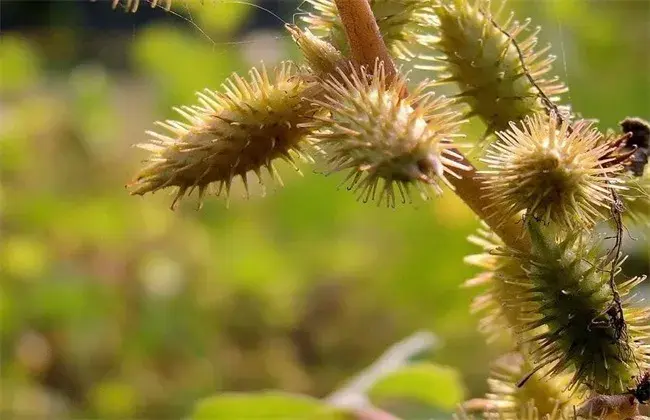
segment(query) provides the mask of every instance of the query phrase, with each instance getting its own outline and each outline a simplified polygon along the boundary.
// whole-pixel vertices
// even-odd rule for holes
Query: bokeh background
[[[124,187],[146,155],[131,146],[144,139],[154,120],[174,117],[171,106],[192,103],[197,89],[217,87],[233,71],[244,72],[263,59],[267,65],[299,57],[282,24],[293,20],[299,1],[174,1],[173,14],[144,6],[136,15],[112,10],[106,1],[1,1],[0,80],[0,282],[0,417],[4,419],[169,419],[185,416],[196,400],[223,390],[258,390],[272,388],[323,396],[375,359],[387,346],[420,329],[434,332],[442,340],[429,359],[459,369],[467,397],[484,393],[489,362],[504,349],[487,345],[476,330],[477,318],[467,310],[475,291],[459,287],[476,270],[463,264],[463,257],[476,251],[465,239],[478,225],[472,214],[450,192],[436,200],[393,210],[357,203],[351,193],[336,188],[340,178],[319,176],[306,166],[301,177],[287,167],[280,167],[286,187],[271,190],[267,197],[244,200],[236,188],[228,210],[221,199],[210,198],[198,213],[191,198],[173,212],[168,209],[172,198],[163,193],[142,198],[129,196]],[[569,100],[583,116],[599,119],[601,128],[613,128],[625,116],[650,117],[650,1],[539,0],[509,2],[509,8],[543,26],[542,41],[553,42],[557,72],[570,86]],[[632,256],[625,267],[632,274],[648,273],[648,234],[638,226],[629,228],[637,240],[625,242]],[[480,135],[481,127],[475,123],[469,137]]]

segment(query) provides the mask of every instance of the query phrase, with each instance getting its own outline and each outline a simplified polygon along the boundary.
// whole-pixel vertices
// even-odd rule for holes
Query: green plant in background
[[[230,212],[208,199],[202,212],[191,210],[182,218],[167,209],[164,191],[152,199],[134,200],[115,186],[113,176],[126,179],[142,159],[131,151],[132,142],[156,115],[176,104],[191,101],[195,90],[217,85],[235,69],[245,70],[249,43],[227,43],[250,15],[229,15],[229,25],[219,25],[218,17],[202,18],[237,6],[223,3],[204,8],[199,2],[188,5],[214,42],[179,25],[157,22],[119,36],[98,35],[102,51],[120,51],[129,57],[130,72],[116,72],[94,57],[76,60],[70,68],[52,65],[52,56],[78,39],[94,38],[79,25],[71,33],[54,24],[47,45],[28,31],[2,33],[0,92],[3,122],[0,126],[0,230],[0,367],[1,371],[0,418],[115,419],[182,418],[197,400],[220,390],[280,389],[323,396],[415,327],[433,329],[456,344],[480,342],[465,309],[466,296],[455,288],[459,277],[470,273],[461,263],[446,266],[447,275],[417,266],[423,258],[431,259],[422,231],[446,240],[433,259],[450,260],[463,243],[470,215],[448,196],[442,199],[458,211],[432,218],[428,211],[405,210],[394,214],[360,208],[345,194],[338,194],[328,180],[313,177],[305,186],[292,169],[281,174],[289,186],[261,200],[238,201],[241,185],[234,185]],[[446,346],[436,354],[444,364],[460,365],[470,351]],[[296,54],[290,35],[276,41],[279,52]],[[458,401],[458,386],[452,395],[437,389],[445,408]],[[427,279],[441,275],[434,288]],[[97,3],[89,7],[103,10],[107,4]],[[440,314],[421,323],[431,312]],[[433,312],[430,302],[441,302]],[[75,3],[55,3],[57,8]],[[252,195],[258,184],[250,183]],[[367,328],[377,322],[382,328]],[[445,320],[454,319],[453,329]]]
[[[489,417],[511,418],[531,404],[539,416],[569,417],[581,399],[590,408],[598,395],[628,395],[617,405],[602,407],[586,416],[624,419],[638,414],[638,404],[648,402],[642,387],[633,381],[650,368],[649,309],[633,309],[627,295],[644,277],[615,284],[621,260],[622,219],[631,179],[642,177],[650,139],[647,123],[637,120],[640,131],[626,130],[619,136],[603,135],[587,121],[558,108],[556,95],[567,90],[557,79],[543,79],[554,59],[545,57],[548,48],[535,51],[537,31],[520,39],[528,24],[502,24],[488,1],[370,2],[363,0],[313,1],[314,10],[304,19],[308,26],[305,32],[293,26],[288,29],[305,55],[306,66],[293,76],[292,86],[309,82],[310,88],[288,88],[284,77],[274,82],[265,75],[253,79],[253,87],[237,76],[213,105],[200,95],[201,106],[179,110],[189,123],[166,122],[170,136],[156,135],[154,163],[138,174],[131,191],[138,194],[169,186],[181,186],[177,198],[198,185],[201,199],[206,185],[216,180],[209,174],[219,173],[228,190],[233,176],[240,175],[247,186],[246,171],[255,172],[279,155],[291,160],[290,152],[300,144],[313,146],[332,172],[349,171],[345,180],[364,202],[372,200],[394,207],[397,201],[410,201],[409,190],[417,188],[427,198],[426,186],[441,192],[437,182],[442,181],[472,208],[502,242],[487,249],[504,262],[485,264],[495,289],[488,297],[500,300],[506,309],[491,313],[489,319],[511,328],[513,345],[529,368],[507,394],[536,390],[500,403],[498,398],[488,399],[481,410]],[[417,41],[432,52],[427,58],[442,64],[433,75],[442,81],[455,83],[461,92],[451,101],[436,95],[430,82],[411,89],[391,60],[387,45],[401,58],[414,58],[402,44]],[[487,124],[486,139],[490,144],[484,159],[490,170],[477,172],[454,144],[463,121],[461,103],[466,105],[465,118],[477,115]],[[609,218],[615,221],[616,243],[604,256],[588,228]],[[213,411],[202,406],[196,414],[227,418],[225,396],[213,399]],[[379,416],[366,400],[346,407],[361,418]],[[564,378],[566,386],[542,387],[533,383]],[[251,400],[263,416],[266,402]],[[417,381],[417,375],[404,374],[403,382]]]
[[[128,199],[114,187],[116,177],[128,177],[128,145],[148,118],[146,94],[129,84],[125,93],[111,74],[96,66],[81,66],[63,81],[70,95],[62,98],[49,91],[15,97],[39,81],[53,82],[40,72],[43,57],[20,38],[3,37],[1,91],[19,99],[9,104],[7,122],[0,132],[5,239],[0,247],[3,394],[0,396],[0,415],[56,418],[183,418],[199,398],[191,416],[198,418],[448,418],[467,395],[454,368],[412,359],[433,344],[429,334],[417,334],[393,346],[373,364],[342,386],[337,384],[415,326],[432,328],[445,340],[435,359],[459,368],[473,396],[487,374],[487,395],[462,403],[461,417],[560,419],[601,414],[612,419],[638,416],[644,399],[643,379],[635,377],[647,368],[647,312],[633,303],[637,283],[642,279],[618,272],[621,259],[585,229],[608,221],[615,227],[611,204],[623,200],[622,217],[647,224],[649,170],[635,177],[628,162],[638,162],[643,148],[625,147],[644,136],[603,133],[568,112],[567,99],[579,101],[576,85],[585,92],[601,79],[590,72],[571,82],[573,99],[548,75],[551,60],[536,45],[537,32],[511,22],[483,1],[369,1],[390,54],[404,66],[396,73],[387,54],[366,53],[376,38],[360,44],[348,36],[335,1],[313,1],[303,27],[287,25],[304,62],[263,66],[248,77],[233,77],[180,112],[183,121],[166,120],[144,147],[154,152],[132,188],[187,187],[183,194],[205,190],[204,211],[179,214],[167,211],[160,198]],[[250,67],[239,52],[240,46],[220,49],[251,7],[223,2],[158,1],[154,6],[186,11],[217,43],[199,39],[178,28],[157,24],[129,36],[135,64],[160,97],[158,116],[175,103],[190,103],[193,91],[218,86],[234,68]],[[409,205],[390,215],[368,206],[357,206],[326,179],[282,174],[288,187],[261,200],[236,201],[255,169],[309,153],[326,173],[344,171],[341,179],[361,197],[396,206],[413,192],[438,195],[447,183],[488,225],[472,240],[484,250],[466,261],[484,271],[466,283],[475,288],[456,291],[459,278],[471,272],[454,262],[471,249],[462,240],[472,223],[462,202],[446,191],[429,212],[413,212]],[[642,24],[615,31],[608,16],[589,9],[585,2],[550,2],[541,11],[579,17],[602,31],[578,30],[573,35],[579,45],[607,36],[614,40],[635,33]],[[465,297],[482,289],[472,308],[490,341],[490,352],[473,335]],[[602,85],[602,97],[632,92],[641,72],[632,72],[612,89]],[[207,195],[211,181],[230,187],[231,211]],[[574,107],[586,115],[611,114],[609,102],[596,109],[598,101]],[[150,6],[149,2],[113,2],[129,10]],[[622,62],[619,51],[601,51],[609,63]],[[357,2],[339,1],[344,16]],[[464,153],[482,153],[490,167]],[[488,373],[488,359],[504,351]],[[108,98],[128,98],[116,107]],[[453,99],[438,94],[455,88]],[[626,23],[643,13],[624,14]],[[248,181],[247,191],[263,189]],[[253,389],[287,390],[244,393]]]

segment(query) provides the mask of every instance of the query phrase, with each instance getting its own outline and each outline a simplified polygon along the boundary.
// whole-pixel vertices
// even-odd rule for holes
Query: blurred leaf
[[[216,0],[205,0],[201,2],[195,1],[188,2],[177,8],[178,12],[189,11],[191,17],[202,30],[209,33],[228,34],[240,27],[251,11],[255,10],[254,0],[247,0],[246,2],[238,3],[230,1]]]
[[[74,121],[81,131],[82,141],[94,155],[95,159],[100,160],[102,156],[110,152],[110,148],[114,146],[112,137],[115,133],[117,118],[115,110],[110,103],[110,97],[111,81],[105,68],[97,65],[84,65],[74,68],[69,77],[69,87],[73,97],[70,107],[74,115],[84,115],[84,118],[79,118]]]
[[[428,363],[418,363],[401,369],[384,377],[373,386],[369,392],[370,399],[377,403],[390,400],[403,399],[418,401],[435,407],[452,410],[464,399],[464,393],[459,373],[455,369]]]
[[[23,170],[38,158],[33,149],[46,135],[58,131],[60,111],[66,107],[61,107],[60,102],[44,94],[36,96],[21,96],[14,106],[3,107],[0,117],[0,167],[5,174],[11,174]],[[0,61],[0,93],[5,79],[4,73],[5,63]],[[4,38],[0,44],[4,46]]]
[[[32,288],[23,297],[25,304],[32,309],[34,318],[47,320],[54,325],[65,325],[71,329],[82,324],[89,324],[98,321],[106,313],[106,309],[110,302],[106,298],[105,290],[89,282],[87,278],[71,276],[62,273],[55,277],[51,277],[37,288]]]
[[[3,287],[0,287],[0,325],[4,326],[0,332],[0,336],[8,333],[9,332],[13,332],[13,328],[15,327],[15,306],[14,302],[11,298],[11,294],[7,288],[3,283]]]
[[[133,417],[137,403],[137,396],[133,386],[123,383],[111,381],[107,381],[99,384],[92,389],[90,398],[94,407],[103,418],[115,418],[120,419]]]
[[[134,42],[132,48],[134,60],[146,77],[153,80],[160,91],[166,97],[166,101],[174,105],[195,102],[195,92],[208,88],[217,89],[224,79],[234,71],[238,71],[241,63],[237,49],[232,46],[222,45],[214,45],[205,39],[192,35],[181,29],[164,25],[153,25],[141,32]]]
[[[58,216],[56,229],[62,237],[76,238],[94,242],[101,243],[106,247],[113,245],[120,248],[129,232],[130,224],[136,225],[129,216],[130,209],[127,202],[114,195],[96,196],[87,195],[78,199],[70,197],[65,203],[66,207]]]
[[[47,268],[48,262],[48,250],[46,245],[41,241],[25,236],[14,236],[5,239],[2,247],[0,247],[0,263],[6,276],[15,276],[19,278],[28,278],[33,279],[42,275]]]
[[[0,81],[0,93],[20,91],[36,83],[40,75],[40,62],[39,57],[27,40],[15,35],[9,35],[3,34],[0,44],[0,62],[2,67]]]
[[[205,399],[198,403],[192,416],[192,420],[212,420],[271,419],[314,420],[342,420],[350,418],[347,414],[322,402],[312,398],[298,395],[294,395],[278,392],[266,392],[255,394],[225,394]]]

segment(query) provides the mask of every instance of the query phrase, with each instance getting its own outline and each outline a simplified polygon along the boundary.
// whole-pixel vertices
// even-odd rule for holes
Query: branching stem
[[[368,0],[335,0],[341,20],[344,26],[354,61],[356,65],[373,68],[377,60],[382,61],[388,78],[393,77],[398,73],[388,50],[381,36]],[[449,177],[449,180],[454,187],[456,194],[509,246],[516,249],[525,251],[529,249],[529,238],[524,235],[523,224],[513,219],[504,223],[500,214],[484,210],[490,205],[490,200],[485,197],[483,180],[469,160],[458,151],[454,149],[460,158],[459,162],[472,169],[463,172],[461,178]]]

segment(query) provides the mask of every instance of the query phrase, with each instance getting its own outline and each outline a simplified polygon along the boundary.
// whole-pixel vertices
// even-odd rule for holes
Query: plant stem
[[[375,407],[371,404],[368,394],[373,385],[387,375],[408,364],[412,358],[432,348],[438,341],[437,337],[427,331],[420,331],[393,345],[388,349],[373,363],[346,383],[342,387],[326,397],[326,401],[333,406],[354,411],[357,420],[401,420],[391,414]]]
[[[382,38],[368,0],[335,0],[339,14],[345,30],[355,64],[369,68],[373,68],[377,60],[383,61],[386,74],[390,78],[394,77],[397,73],[393,60]],[[506,245],[519,250],[527,250],[530,245],[529,238],[524,235],[523,224],[518,224],[517,220],[503,221],[501,214],[495,213],[494,206],[488,211],[484,209],[492,203],[484,194],[484,183],[471,162],[457,150],[452,150],[460,156],[459,162],[472,169],[463,172],[462,178],[448,177],[450,182],[454,186],[455,192],[470,208],[481,219],[503,240]]]
[[[384,68],[387,80],[391,80],[397,73],[395,66],[389,51],[383,40],[376,22],[368,0],[335,0],[339,15],[344,26],[347,37],[354,62],[358,65],[372,69],[378,59],[384,63]]]
[[[480,174],[477,173],[475,168],[469,160],[456,149],[451,150],[463,158],[458,161],[471,169],[461,172],[462,178],[457,178],[452,176],[446,177],[454,187],[454,191],[468,206],[476,215],[488,225],[493,232],[499,236],[506,245],[517,250],[526,251],[530,249],[530,241],[524,229],[524,224],[515,218],[504,221],[503,215],[497,211],[498,207],[495,206],[486,211],[486,207],[494,202],[486,198],[484,190],[485,184]]]

